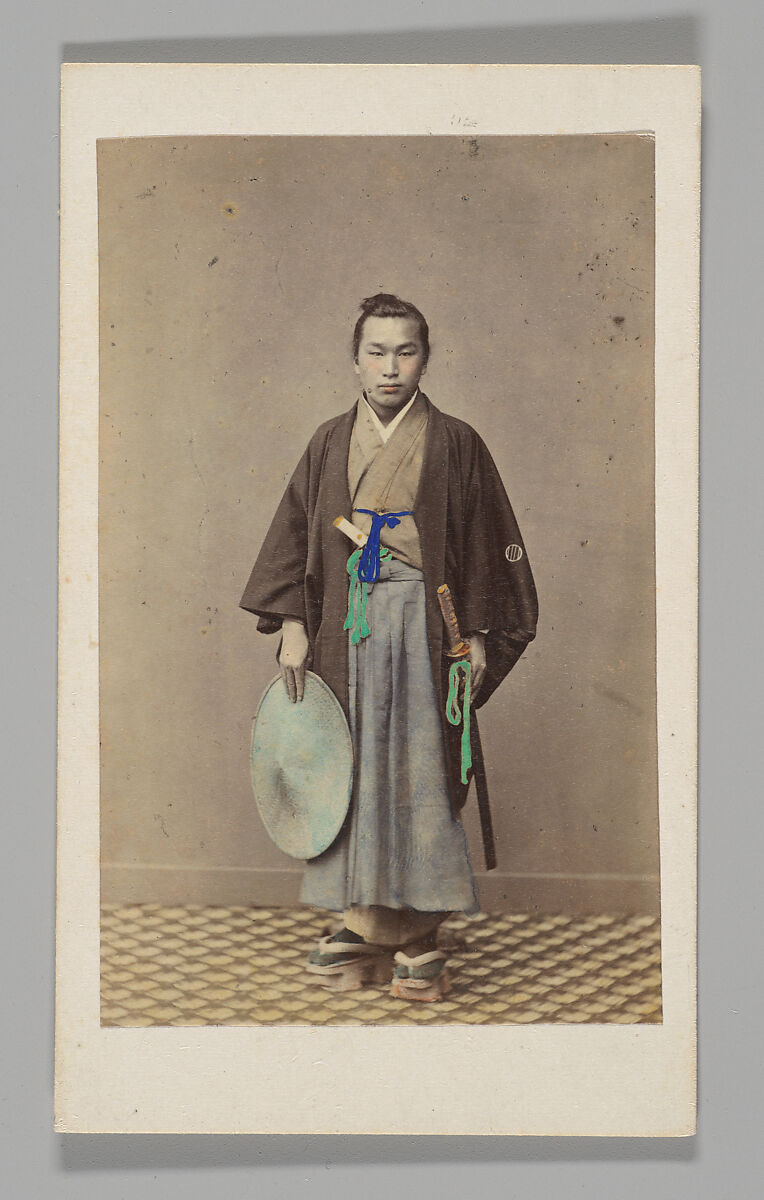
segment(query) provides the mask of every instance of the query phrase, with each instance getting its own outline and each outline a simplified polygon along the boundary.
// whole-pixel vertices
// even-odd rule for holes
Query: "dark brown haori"
[[[460,729],[449,724],[445,715],[449,661],[444,654],[444,628],[436,591],[444,583],[449,585],[462,633],[486,629],[487,670],[475,707],[483,705],[507,675],[535,634],[538,608],[535,585],[521,535],[498,471],[483,441],[469,425],[438,410],[425,396],[428,413],[424,458],[414,513],[422,551],[429,649],[443,727],[453,811],[463,808],[469,786],[461,784]],[[279,631],[283,618],[296,618],[306,625],[310,646],[308,666],[328,683],[348,715],[348,633],[343,629],[348,603],[348,577],[346,566],[352,545],[333,523],[338,516],[350,516],[352,508],[348,485],[348,455],[356,411],[356,406],[323,424],[314,434],[287,487],[244,591],[240,606],[259,616],[258,629],[266,634]]]

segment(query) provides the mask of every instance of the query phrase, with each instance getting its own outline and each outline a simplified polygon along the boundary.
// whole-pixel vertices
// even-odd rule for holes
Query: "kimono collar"
[[[372,407],[363,394],[361,399],[376,429],[384,444],[388,441],[414,404],[419,394],[418,387],[414,394],[410,400],[395,416],[387,425],[383,424]]]

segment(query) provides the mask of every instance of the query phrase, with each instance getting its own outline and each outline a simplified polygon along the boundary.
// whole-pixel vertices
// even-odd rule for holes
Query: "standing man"
[[[297,704],[302,698],[307,666],[331,687],[348,717],[356,765],[349,817],[333,846],[306,864],[301,901],[344,914],[344,927],[310,953],[308,968],[330,986],[345,988],[392,973],[393,994],[401,999],[438,1000],[450,987],[443,954],[436,946],[437,927],[450,912],[475,913],[478,901],[460,814],[471,773],[462,731],[446,716],[450,676],[437,588],[447,583],[469,650],[471,702],[480,707],[496,689],[536,633],[537,597],[522,539],[500,477],[484,443],[469,425],[438,410],[418,387],[429,358],[429,325],[414,304],[382,293],[363,301],[353,337],[353,358],[362,393],[349,411],[324,423],[314,434],[284,494],[242,597],[241,606],[258,615],[260,632],[281,632],[279,662],[288,696]],[[369,537],[362,558],[334,524],[343,515]],[[476,752],[476,719],[472,714],[472,740]]]

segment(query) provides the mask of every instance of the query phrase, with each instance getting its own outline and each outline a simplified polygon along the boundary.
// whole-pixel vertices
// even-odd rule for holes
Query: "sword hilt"
[[[448,649],[445,653],[450,658],[462,658],[469,654],[470,646],[462,638],[449,587],[445,583],[437,589],[437,595],[446,630]]]
[[[337,528],[351,540],[361,547],[365,545],[368,539],[366,534],[351,522],[341,516],[334,520],[333,525]]]

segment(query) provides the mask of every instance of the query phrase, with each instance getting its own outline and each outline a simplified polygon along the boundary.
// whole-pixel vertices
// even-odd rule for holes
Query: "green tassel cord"
[[[470,721],[471,665],[469,660],[460,660],[451,664],[449,672],[449,689],[446,704],[446,715],[449,723],[455,726],[463,723],[461,742],[461,780],[464,785],[468,782],[468,773],[472,764],[471,754]],[[464,673],[464,694],[461,712],[459,704],[459,692],[460,672]]]
[[[366,616],[368,593],[368,584],[358,577],[358,565],[363,551],[363,547],[352,553],[347,563],[347,571],[350,578],[348,594],[348,607],[347,616],[343,627],[346,631],[350,631],[350,643],[355,646],[361,640],[369,636],[370,632]],[[380,554],[380,561],[384,561],[392,556],[388,548],[382,547]]]

